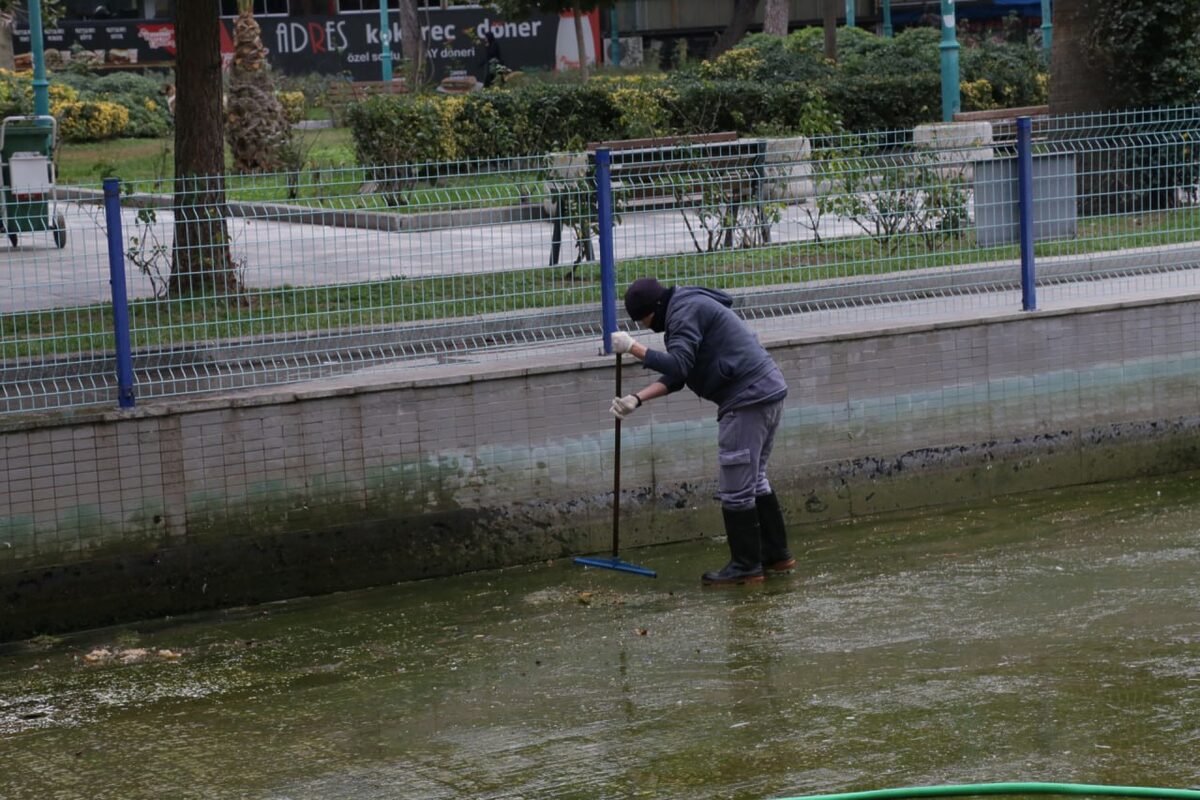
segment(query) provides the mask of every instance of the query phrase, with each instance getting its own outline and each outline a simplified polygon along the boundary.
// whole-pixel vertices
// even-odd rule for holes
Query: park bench
[[[559,158],[551,167],[548,187],[553,225],[550,266],[558,265],[564,225],[580,228],[595,217],[595,155],[597,150],[606,149],[610,151],[610,175],[615,213],[654,210],[681,210],[752,203],[761,205],[767,145],[762,139],[740,139],[734,131],[718,133],[589,143],[585,154]],[[579,236],[576,262],[594,260],[590,235]]]
[[[989,122],[992,129],[992,144],[1015,142],[1016,138],[1017,118],[1024,116],[1032,117],[1032,129],[1036,137],[1050,122],[1045,119],[1049,113],[1048,106],[1043,105],[967,112],[956,112],[953,116],[953,122]]]
[[[405,79],[400,76],[390,81],[336,81],[330,84],[324,96],[324,101],[335,124],[341,124],[344,120],[347,107],[351,104],[361,102],[375,96],[391,96],[407,94],[408,90]]]

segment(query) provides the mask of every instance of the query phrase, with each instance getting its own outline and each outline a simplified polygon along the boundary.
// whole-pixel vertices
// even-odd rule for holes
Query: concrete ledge
[[[557,307],[519,315],[501,313],[435,323],[425,322],[343,330],[276,340],[222,340],[169,349],[144,350],[134,353],[134,368],[139,383],[185,379],[203,382],[208,391],[244,391],[262,382],[262,374],[287,369],[295,380],[330,379],[353,373],[364,366],[410,363],[424,375],[444,375],[454,371],[456,360],[469,359],[460,371],[487,370],[476,353],[483,347],[491,349],[575,344],[580,349],[602,337],[599,315],[594,308]],[[1019,290],[1020,263],[1014,261],[928,269],[738,291],[736,308],[746,317],[771,318],[827,309],[992,291]],[[56,360],[14,360],[0,363],[0,384],[11,388],[0,400],[0,411],[28,408],[28,404],[12,387],[34,384],[76,394],[77,405],[89,402],[115,402],[115,367],[99,378],[93,373],[95,360],[112,358],[108,353],[95,353],[86,358],[73,357]],[[1200,267],[1200,244],[1188,243],[1175,246],[1041,259],[1038,268],[1039,284],[1092,280],[1116,274],[1148,274]],[[865,323],[863,335],[876,335],[882,328]],[[976,321],[975,312],[964,310],[964,320]],[[1097,303],[1086,303],[1085,308],[1096,309]]]
[[[156,617],[442,576],[603,551],[608,544],[609,498],[600,494],[589,498],[488,508],[394,512],[359,510],[346,516],[313,514],[311,522],[288,530],[264,529],[250,517],[222,517],[216,527],[254,531],[244,535],[207,534],[179,540],[163,537],[92,552],[86,559],[0,569],[0,641]],[[1200,417],[1184,417],[1166,421],[1112,424],[1049,435],[914,450],[883,457],[870,456],[809,465],[774,481],[797,541],[806,526],[937,506],[968,505],[1015,493],[1196,469],[1200,464]],[[719,508],[710,500],[715,484],[704,479],[637,487],[624,492],[622,542],[629,548],[701,538],[720,532]],[[569,518],[572,524],[547,536],[547,526],[552,518]]]
[[[938,162],[943,165],[940,170],[945,176],[956,177],[961,176],[968,181],[974,179],[974,162],[991,160],[994,156],[992,123],[985,121],[969,122],[930,123],[917,126],[914,130],[914,144],[918,147],[933,151]]]
[[[438,212],[406,214],[365,209],[327,209],[279,203],[229,201],[226,205],[228,216],[262,221],[325,226],[386,232],[421,231],[484,226],[546,219],[542,205],[531,203],[518,205]],[[174,197],[168,194],[133,194],[122,196],[122,207],[174,210]],[[56,187],[56,199],[87,203],[103,203],[103,191],[76,187]]]

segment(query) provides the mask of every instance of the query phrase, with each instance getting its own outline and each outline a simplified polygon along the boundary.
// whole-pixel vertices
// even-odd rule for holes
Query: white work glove
[[[611,412],[617,419],[624,419],[631,415],[643,402],[634,394],[630,394],[623,397],[614,397],[611,407]]]
[[[613,352],[619,354],[629,353],[635,341],[631,335],[623,331],[617,331],[611,334],[611,344]]]

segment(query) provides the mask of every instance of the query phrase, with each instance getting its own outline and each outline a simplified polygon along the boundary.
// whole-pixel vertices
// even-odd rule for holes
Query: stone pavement
[[[250,287],[310,286],[371,281],[397,277],[422,278],[541,268],[549,263],[552,223],[539,219],[503,223],[395,231],[282,222],[233,217],[229,222],[235,260],[244,265],[243,280]],[[70,201],[57,204],[67,219],[67,247],[59,251],[48,234],[26,234],[15,249],[0,241],[0,313],[106,302],[110,299],[108,255],[103,209],[95,203]],[[678,211],[627,214],[613,236],[617,258],[697,252],[687,225]],[[149,234],[139,230],[137,209],[125,208],[121,217],[126,250],[135,236],[145,241],[148,252],[155,243],[171,246],[173,217],[169,210],[157,209]],[[802,208],[789,207],[775,229],[775,242],[804,240],[813,236]],[[153,282],[131,264],[127,268],[128,295],[133,299],[153,296]],[[845,221],[829,220],[820,227],[821,236],[845,236],[854,231]],[[572,235],[568,231],[561,256],[563,270],[568,269],[576,251]],[[170,273],[164,259],[162,275]]]

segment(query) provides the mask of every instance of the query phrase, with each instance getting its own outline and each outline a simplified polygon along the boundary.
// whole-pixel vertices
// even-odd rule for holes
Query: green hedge
[[[837,63],[830,63],[824,59],[824,37],[821,28],[803,28],[784,38],[756,34],[748,37],[737,47],[693,69],[702,75],[767,83],[787,80],[817,87],[848,131],[895,130],[941,119],[940,32],[931,28],[910,28],[887,40],[859,28],[839,28]],[[1046,73],[1040,50],[1027,41],[995,41],[989,38],[977,43],[963,42],[960,48],[960,80],[963,85],[963,110],[1034,105],[1046,102]]]
[[[59,116],[64,124],[64,138],[68,141],[86,141],[116,135],[139,138],[156,138],[168,135],[172,129],[172,121],[162,89],[166,77],[131,73],[117,73],[101,76],[63,71],[50,75],[49,97],[52,112]],[[30,73],[0,70],[0,116],[28,115],[33,112],[32,81]],[[94,127],[88,124],[78,125],[81,107],[86,110],[85,115],[95,115],[97,109],[110,108],[107,104],[119,106],[128,111],[128,120],[120,130],[112,131],[106,128],[103,137],[84,133]]]
[[[746,134],[828,133],[837,128],[837,121],[820,95],[800,85],[733,80],[706,80],[690,74],[676,79],[593,80],[585,84],[534,83],[511,89],[490,89],[452,98],[427,95],[375,98],[349,107],[347,116],[361,164],[378,165],[449,159],[487,159],[583,149],[589,142],[668,135],[674,133],[700,133],[733,130]]]
[[[65,72],[55,74],[52,78],[53,82],[69,86],[77,91],[81,101],[111,102],[124,107],[129,111],[130,121],[121,135],[134,138],[155,138],[166,136],[172,129],[172,121],[162,89],[168,78],[160,75],[129,73],[115,73],[101,76]]]
[[[361,163],[372,165],[459,158],[482,159],[583,149],[587,142],[734,130],[744,135],[810,135],[840,131],[902,130],[941,118],[939,32],[930,28],[909,29],[888,40],[857,28],[840,28],[836,64],[824,59],[822,30],[808,27],[783,38],[756,34],[713,60],[689,64],[667,75],[599,76],[585,83],[533,82],[513,87],[495,88],[457,97],[383,97],[350,107],[348,117]],[[1039,50],[1027,42],[988,42],[961,47],[960,56],[964,110],[1031,105],[1045,102],[1045,73]]]

